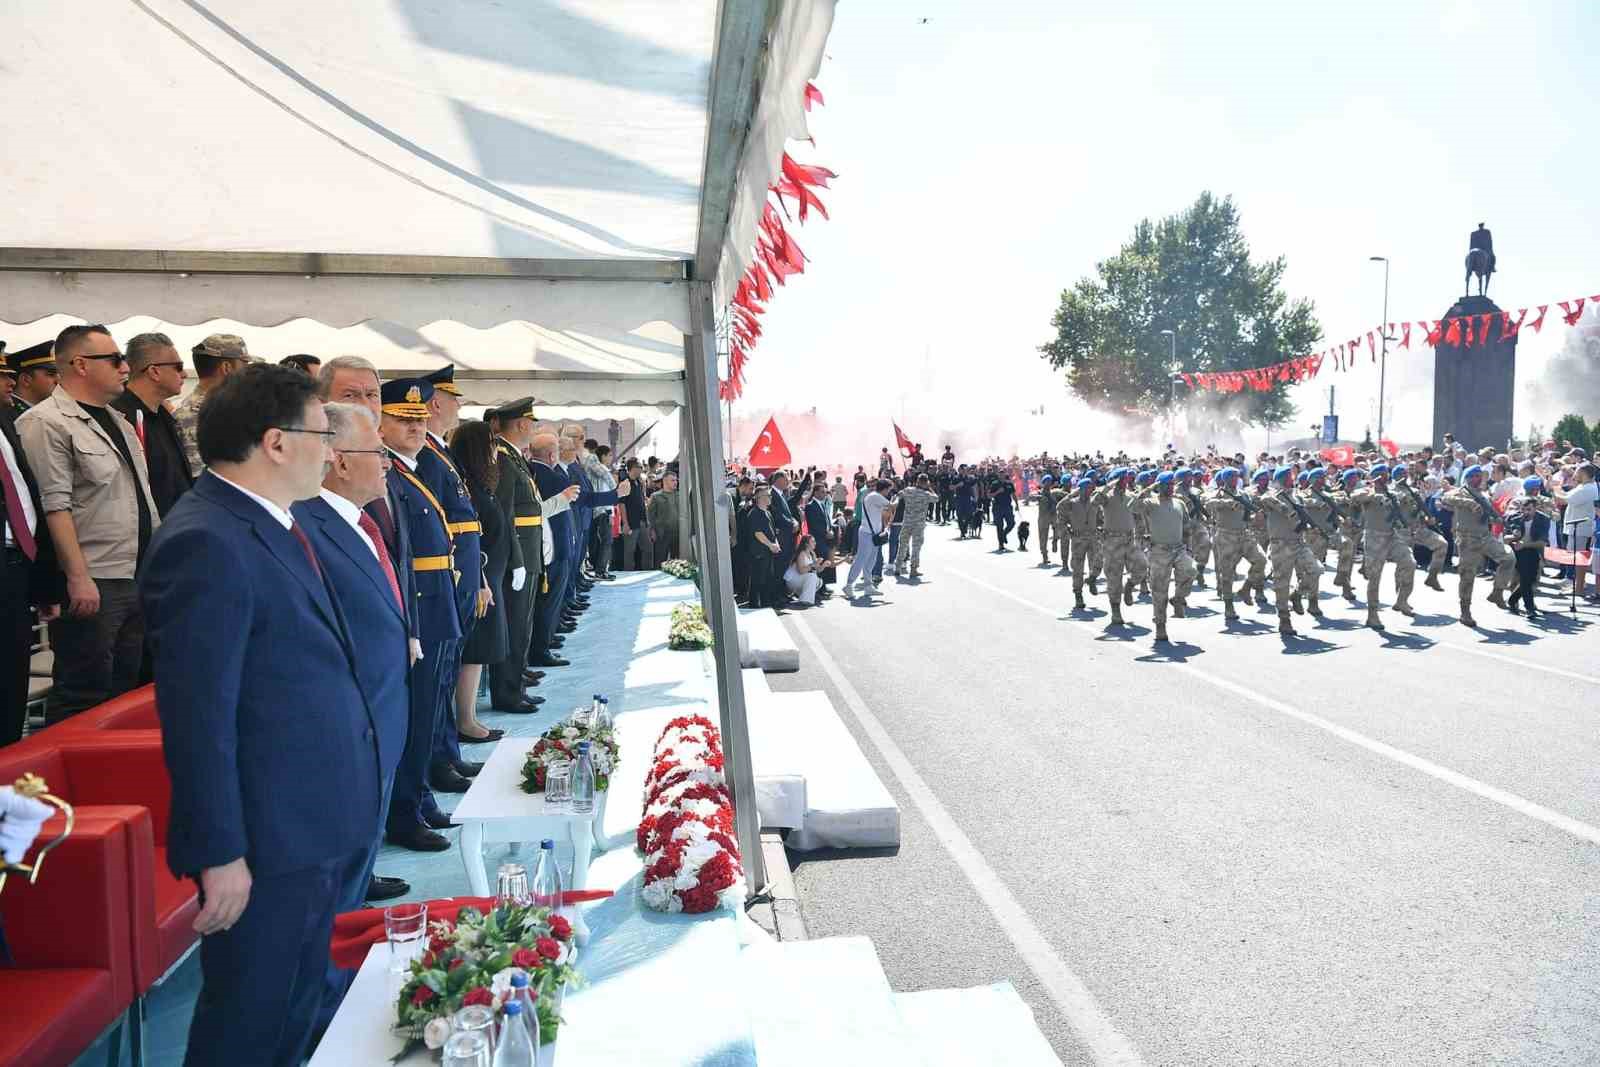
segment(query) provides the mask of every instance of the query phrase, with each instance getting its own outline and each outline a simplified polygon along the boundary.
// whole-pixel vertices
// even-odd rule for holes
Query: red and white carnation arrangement
[[[698,913],[742,905],[745,893],[742,865],[735,837],[732,799],[726,781],[718,728],[702,716],[684,716],[669,722],[658,739],[645,787],[645,804],[637,835],[638,848],[646,855],[642,897],[647,906],[660,911]]]

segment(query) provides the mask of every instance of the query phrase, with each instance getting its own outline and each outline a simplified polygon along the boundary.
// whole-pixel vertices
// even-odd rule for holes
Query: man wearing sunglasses
[[[166,407],[166,402],[181,393],[186,376],[183,361],[169,337],[161,333],[146,333],[135,336],[126,343],[128,377],[126,390],[111,403],[131,423],[144,451],[152,493],[159,515],[165,518],[178,498],[195,483],[176,420]]]
[[[132,425],[110,404],[123,393],[127,376],[126,360],[105,326],[69,326],[58,335],[54,347],[60,387],[17,420],[17,430],[38,481],[44,517],[66,579],[66,605],[61,617],[50,624],[50,641],[54,652],[53,687],[45,705],[47,722],[54,723],[138,685],[144,644],[144,624],[135,589],[135,571],[160,519],[150,490],[144,453]]]

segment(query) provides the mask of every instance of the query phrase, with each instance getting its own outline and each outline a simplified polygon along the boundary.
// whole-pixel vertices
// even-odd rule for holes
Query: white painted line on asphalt
[[[1439,646],[1462,652],[1500,661],[1522,668],[1538,671],[1594,685],[1600,685],[1600,677],[1593,676],[1533,662],[1507,655],[1493,652],[1483,649],[1450,642],[1436,642]]]
[[[1375,754],[1406,766],[1584,840],[1600,845],[1600,829],[1524,798],[1457,772],[1339,725],[1319,716],[1299,710],[1226,678],[1186,663],[1173,662],[1170,666],[1197,679],[1251,701],[1256,704],[1324,731]],[[1066,619],[1062,613],[961,571],[947,571],[991,592],[1055,619]]]
[[[996,921],[1098,1064],[1138,1067],[1144,1062],[1134,1047],[1116,1028],[1081,980],[1069,969],[997,873],[970,840],[873,713],[804,620],[792,614],[787,619],[808,646],[895,777],[994,916]]]

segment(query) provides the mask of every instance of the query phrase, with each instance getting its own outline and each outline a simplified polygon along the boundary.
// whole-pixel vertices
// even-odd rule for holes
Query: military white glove
[[[57,811],[54,807],[39,800],[17,794],[12,786],[0,787],[0,854],[9,865],[21,862],[43,824]]]
[[[526,583],[527,573],[526,568],[520,566],[513,569],[511,583],[513,591],[521,591]]]

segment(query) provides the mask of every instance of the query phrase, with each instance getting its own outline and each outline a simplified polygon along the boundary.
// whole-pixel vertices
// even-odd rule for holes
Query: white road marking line
[[[1289,706],[1226,678],[1186,663],[1173,662],[1171,666],[1191,676],[1266,708],[1329,733],[1343,740],[1553,827],[1585,841],[1600,844],[1600,828],[1573,818],[1517,795],[1485,783],[1349,729],[1321,717]],[[958,570],[946,569],[951,573],[987,590],[1054,619],[1065,619],[1062,613]]]
[[[1595,685],[1600,685],[1600,677],[1593,676],[1541,664],[1475,647],[1442,641],[1436,643],[1441,647],[1500,661],[1522,668],[1530,669]]]
[[[1091,1052],[1097,1064],[1138,1067],[1144,1062],[1134,1047],[1116,1028],[1081,980],[1070,970],[999,876],[963,831],[873,713],[804,620],[792,613],[787,619],[808,646],[895,777],[993,915],[1002,930],[1064,1016],[1080,1042]]]

